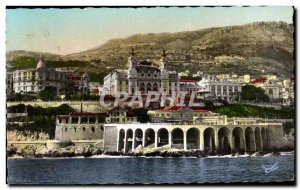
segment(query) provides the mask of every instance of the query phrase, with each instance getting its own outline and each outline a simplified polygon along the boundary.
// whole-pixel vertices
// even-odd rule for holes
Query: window
[[[91,127],[92,132],[94,133],[95,132],[95,128],[93,127]]]
[[[103,126],[100,127],[101,131],[105,130],[104,129]]]
[[[84,130],[82,131],[85,131],[85,127],[81,128]]]

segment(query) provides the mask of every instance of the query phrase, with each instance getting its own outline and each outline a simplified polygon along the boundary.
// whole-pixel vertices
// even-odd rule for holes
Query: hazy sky
[[[224,7],[208,8],[210,7],[182,8],[175,7],[169,8],[158,7],[160,8],[140,8],[136,9],[132,8],[89,8],[81,9],[77,8],[71,9],[7,9],[6,13],[6,44],[7,50],[24,50],[55,53],[60,54],[66,54],[78,52],[89,49],[102,44],[111,39],[124,37],[139,33],[149,33],[170,32],[187,31],[220,26],[237,25],[261,21],[283,21],[288,23],[292,23],[293,11],[293,7],[232,7],[228,8]]]

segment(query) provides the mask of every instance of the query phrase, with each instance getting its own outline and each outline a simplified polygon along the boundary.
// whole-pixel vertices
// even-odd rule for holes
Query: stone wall
[[[103,139],[103,133],[104,127],[103,129],[103,124],[59,124],[56,126],[55,135],[55,139],[58,140],[99,140]]]
[[[283,139],[283,132],[282,125],[270,124],[267,129],[269,133],[268,132],[269,136],[270,144],[271,148],[283,148],[285,145]]]
[[[53,107],[57,107],[63,104],[67,104],[68,105],[74,109],[79,112],[100,112],[104,112],[104,108],[102,107],[98,101],[57,101],[53,101],[49,102],[7,102],[7,107],[9,107],[15,105],[22,104],[26,105],[30,105],[34,107],[39,106],[44,108]]]
[[[113,126],[108,126],[110,127],[105,127],[104,132],[104,142],[103,144],[104,150],[109,151],[116,151],[117,149],[117,138],[118,132],[117,127]]]

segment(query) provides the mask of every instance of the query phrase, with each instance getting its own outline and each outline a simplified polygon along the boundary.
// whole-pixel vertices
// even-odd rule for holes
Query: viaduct
[[[147,124],[137,123],[135,124],[104,124],[104,149],[110,151],[127,152],[131,152],[140,146],[144,147],[151,146],[155,148],[165,146],[186,150],[194,149],[203,150],[211,150],[224,153],[249,152],[263,151],[265,149],[280,149],[283,145],[283,138],[282,123],[261,123],[250,125],[197,125],[167,124],[149,123]]]

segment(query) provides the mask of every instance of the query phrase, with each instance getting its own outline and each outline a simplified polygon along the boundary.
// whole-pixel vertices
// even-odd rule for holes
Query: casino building
[[[172,95],[172,93],[180,90],[179,77],[176,71],[168,71],[168,62],[167,57],[165,51],[163,51],[162,57],[160,60],[160,67],[153,66],[151,62],[145,61],[138,61],[136,57],[133,48],[128,59],[128,70],[115,70],[109,74],[104,78],[103,93],[114,95],[118,92],[126,92],[133,96],[138,90],[142,94],[146,94],[151,91],[157,91],[161,92],[164,91],[168,95]]]

